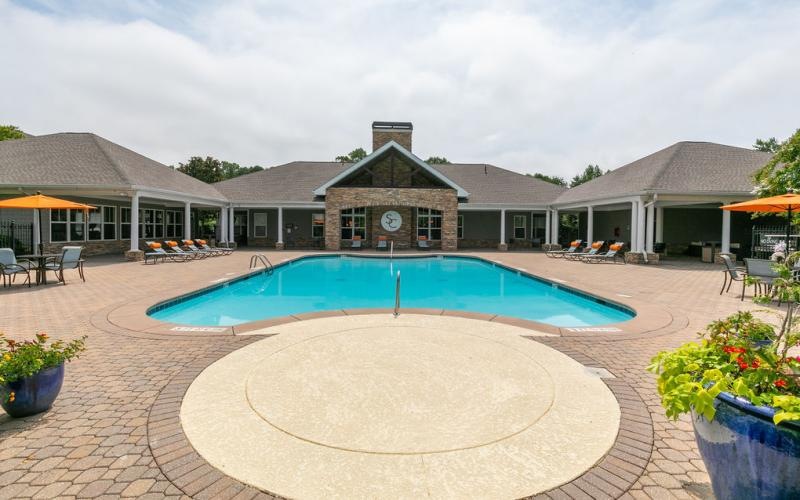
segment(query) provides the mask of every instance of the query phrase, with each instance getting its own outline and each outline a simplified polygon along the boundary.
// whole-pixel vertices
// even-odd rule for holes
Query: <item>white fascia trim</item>
[[[525,205],[503,204],[486,203],[482,204],[458,203],[458,211],[492,211],[496,210],[519,211],[547,211],[550,206],[542,205]]]
[[[470,194],[461,187],[393,140],[391,140],[372,153],[339,174],[315,190],[314,193],[317,196],[325,196],[327,189],[345,178],[371,161],[377,156],[383,153],[393,147],[416,164],[444,183],[456,190],[458,198],[467,198]]]
[[[593,206],[593,207],[605,205],[610,205],[622,203],[628,203],[641,200],[641,194],[637,195],[632,195],[624,197],[591,200],[585,201],[565,203],[555,203],[551,206],[555,209],[562,210],[573,208],[584,208],[588,206]]]
[[[232,203],[229,205],[238,208],[254,208],[275,209],[279,208],[290,209],[325,209],[325,202],[292,202],[268,203],[246,202],[248,203]]]
[[[222,199],[215,199],[196,196],[169,190],[157,189],[139,186],[132,186],[132,190],[138,192],[140,197],[144,197],[174,201],[179,201],[209,205],[220,207],[226,205],[229,201]]]

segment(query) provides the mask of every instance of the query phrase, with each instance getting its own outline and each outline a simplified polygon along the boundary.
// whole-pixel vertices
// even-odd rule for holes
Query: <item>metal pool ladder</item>
[[[396,317],[399,315],[400,303],[400,295],[401,277],[400,272],[398,269],[396,280],[395,296],[394,317]]]
[[[266,270],[266,274],[270,275],[274,272],[274,267],[265,254],[255,254],[251,256],[249,267],[251,269],[257,268],[259,264],[263,265]]]

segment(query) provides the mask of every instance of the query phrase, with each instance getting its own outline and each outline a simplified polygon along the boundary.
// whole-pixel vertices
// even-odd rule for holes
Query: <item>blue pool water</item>
[[[394,303],[396,273],[401,272],[401,308],[431,308],[468,311],[522,318],[557,326],[593,326],[621,322],[632,318],[634,314],[625,308],[597,300],[589,296],[570,291],[479,259],[458,257],[372,258],[341,256],[319,256],[301,259],[275,269],[273,274],[259,274],[176,301],[152,307],[149,315],[156,319],[180,324],[226,326],[293,314],[340,309],[375,308],[392,308]]]

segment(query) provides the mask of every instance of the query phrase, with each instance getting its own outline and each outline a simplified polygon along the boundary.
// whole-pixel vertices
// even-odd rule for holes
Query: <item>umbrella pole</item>
[[[42,210],[38,208],[38,218],[37,222],[39,237],[39,255],[43,255],[44,254],[43,250],[42,227]]]

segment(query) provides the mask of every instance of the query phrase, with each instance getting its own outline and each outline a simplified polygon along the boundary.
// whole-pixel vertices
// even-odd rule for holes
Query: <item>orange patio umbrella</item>
[[[41,214],[41,209],[78,209],[87,211],[96,207],[89,205],[70,201],[58,198],[47,196],[37,192],[38,194],[5,200],[0,200],[0,208],[34,209],[39,211],[38,225],[39,237],[39,253],[43,254]]]
[[[800,194],[790,193],[786,194],[746,201],[720,207],[724,210],[751,212],[786,213],[787,217],[786,249],[787,255],[789,251],[789,242],[792,224],[792,212],[800,210]]]

